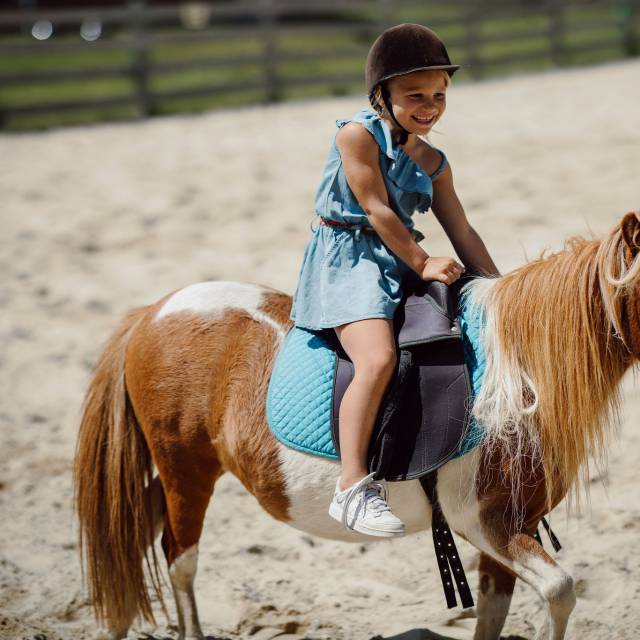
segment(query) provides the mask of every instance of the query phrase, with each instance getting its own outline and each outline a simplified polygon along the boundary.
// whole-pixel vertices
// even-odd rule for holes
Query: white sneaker
[[[341,522],[345,527],[368,535],[384,537],[395,537],[405,535],[404,523],[393,514],[386,501],[386,490],[383,484],[373,480],[375,473],[366,476],[349,488],[341,491],[339,487],[339,478],[336,484],[334,496],[329,508],[329,514],[335,519]]]

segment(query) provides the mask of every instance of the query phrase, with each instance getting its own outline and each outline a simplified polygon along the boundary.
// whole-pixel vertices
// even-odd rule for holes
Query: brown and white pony
[[[217,479],[230,470],[274,518],[311,534],[348,541],[364,539],[343,529],[327,513],[339,463],[286,448],[274,438],[266,422],[265,401],[272,364],[289,324],[290,296],[273,289],[252,284],[219,281],[190,285],[149,306],[131,310],[108,343],[97,365],[85,401],[75,463],[76,502],[89,587],[96,614],[110,638],[123,638],[136,615],[153,620],[148,586],[159,591],[157,563],[151,543],[160,530],[179,617],[180,638],[202,638],[193,589],[203,519]],[[438,473],[439,499],[451,528],[481,551],[476,640],[499,639],[517,576],[533,587],[545,603],[546,617],[536,637],[542,640],[562,640],[575,599],[572,579],[532,537],[541,518],[568,493],[577,498],[588,477],[588,456],[602,459],[617,414],[619,381],[640,355],[640,218],[630,212],[603,241],[572,239],[563,251],[528,264],[499,279],[473,281],[467,295],[485,311],[484,346],[488,360],[482,388],[475,400],[474,414],[488,429],[486,441],[477,449],[442,466]],[[389,484],[390,498],[396,512],[406,523],[408,534],[426,529],[431,508],[417,480]],[[145,564],[151,566],[151,586],[145,582]]]

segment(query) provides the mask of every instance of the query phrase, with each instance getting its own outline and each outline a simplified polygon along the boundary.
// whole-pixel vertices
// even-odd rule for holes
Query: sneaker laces
[[[376,474],[374,472],[364,477],[350,488],[344,503],[342,517],[342,523],[344,527],[352,530],[355,528],[349,525],[348,520],[348,512],[350,504],[359,492],[363,492],[362,505],[364,509],[368,509],[376,514],[380,514],[391,510],[386,502],[387,494],[386,487],[380,482],[372,480]]]

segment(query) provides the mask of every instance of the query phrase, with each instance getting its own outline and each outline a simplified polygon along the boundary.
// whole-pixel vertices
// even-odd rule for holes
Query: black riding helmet
[[[461,66],[451,64],[445,45],[432,30],[422,25],[411,23],[404,23],[385,30],[372,45],[367,58],[365,77],[370,103],[376,108],[374,95],[377,88],[381,84],[381,94],[385,106],[397,126],[401,128],[400,145],[405,144],[409,134],[395,118],[385,81],[391,78],[422,70],[444,70],[451,76]]]

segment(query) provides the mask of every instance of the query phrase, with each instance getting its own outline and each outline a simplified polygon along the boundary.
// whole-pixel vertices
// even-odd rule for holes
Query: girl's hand
[[[423,266],[421,276],[424,281],[434,280],[439,281],[449,285],[458,280],[464,271],[464,267],[457,262],[454,258],[448,257],[436,257],[430,256],[425,262]]]

